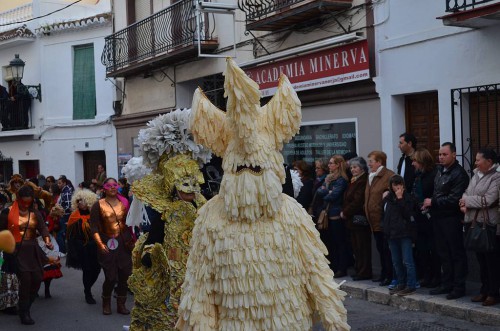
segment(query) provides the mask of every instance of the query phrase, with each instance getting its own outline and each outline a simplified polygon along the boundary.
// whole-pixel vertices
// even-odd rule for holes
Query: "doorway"
[[[417,139],[417,148],[422,147],[428,149],[433,156],[437,164],[438,160],[438,155],[440,146],[439,123],[438,92],[430,92],[428,93],[424,93],[405,96],[406,128],[406,132],[412,133]]]
[[[96,178],[97,172],[97,166],[102,164],[106,170],[106,158],[105,151],[101,151],[95,151],[83,152],[83,163],[84,177],[84,181],[90,183],[92,179]]]
[[[19,160],[19,173],[26,179],[37,177],[39,174],[39,160]]]

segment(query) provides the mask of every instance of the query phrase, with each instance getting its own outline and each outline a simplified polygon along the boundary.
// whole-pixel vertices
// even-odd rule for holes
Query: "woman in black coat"
[[[357,157],[348,161],[352,177],[344,195],[344,200],[341,215],[342,219],[347,220],[347,227],[349,231],[352,248],[355,259],[355,273],[352,277],[354,281],[372,279],[371,251],[371,229],[367,220],[365,225],[357,224],[353,223],[354,216],[358,217],[366,217],[364,209],[365,195],[364,195],[368,177],[368,170],[366,162],[362,157]]]
[[[415,179],[411,194],[415,201],[417,209],[415,215],[417,226],[417,235],[415,245],[415,251],[417,274],[422,280],[419,284],[423,287],[436,287],[440,284],[441,274],[441,267],[439,257],[435,247],[431,215],[426,211],[421,211],[420,208],[424,199],[432,197],[434,189],[434,181],[437,169],[433,157],[427,149],[423,148],[418,148],[412,156],[413,163],[412,164],[416,170],[415,175]]]

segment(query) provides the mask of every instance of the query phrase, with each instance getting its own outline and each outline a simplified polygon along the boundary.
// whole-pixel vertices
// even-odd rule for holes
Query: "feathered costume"
[[[195,92],[192,109],[192,129],[195,140],[223,158],[223,176],[220,193],[199,210],[199,216],[195,223],[179,311],[178,329],[206,331],[213,330],[301,330],[311,330],[313,313],[317,310],[326,330],[349,330],[343,301],[345,294],[333,280],[333,274],[324,255],[328,253],[309,215],[294,199],[280,192],[285,178],[281,149],[299,130],[301,119],[300,102],[286,76],[281,76],[277,92],[267,105],[260,107],[260,94],[258,85],[244,74],[229,57],[225,74],[225,94],[228,99],[226,113],[213,106],[200,89]]]
[[[177,110],[168,114],[160,116],[149,123],[149,128],[139,133],[144,162],[156,171],[134,182],[132,186],[134,197],[130,215],[139,215],[133,210],[143,210],[151,224],[150,232],[140,237],[136,244],[132,255],[133,263],[133,272],[128,281],[129,286],[134,294],[135,304],[132,310],[130,331],[140,330],[157,331],[173,330],[178,317],[177,312],[189,249],[189,242],[197,211],[206,201],[200,193],[199,184],[203,183],[203,176],[199,169],[199,165],[193,158],[198,158],[205,162],[210,153],[193,142],[188,127],[190,110]],[[195,199],[193,203],[179,199],[177,192],[195,193]],[[127,221],[140,223],[145,215]],[[139,173],[130,169],[128,173]]]

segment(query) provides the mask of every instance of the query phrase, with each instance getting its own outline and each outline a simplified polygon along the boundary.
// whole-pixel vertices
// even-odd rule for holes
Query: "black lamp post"
[[[7,72],[12,78],[19,94],[26,94],[35,99],[42,101],[41,88],[41,84],[35,85],[25,85],[21,83],[24,74],[24,70],[25,62],[19,58],[19,54],[15,54],[15,58],[9,62],[9,67],[7,67]]]

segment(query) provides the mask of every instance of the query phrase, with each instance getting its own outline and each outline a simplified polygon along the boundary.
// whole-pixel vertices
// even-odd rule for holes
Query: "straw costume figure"
[[[206,201],[200,193],[200,186],[204,181],[197,159],[205,163],[211,154],[193,142],[188,129],[190,110],[177,110],[152,120],[148,125],[149,129],[142,130],[139,134],[144,163],[154,171],[133,183],[132,190],[134,198],[128,220],[128,225],[139,225],[145,217],[150,225],[150,230],[137,241],[133,253],[133,272],[127,283],[134,294],[135,305],[132,310],[130,331],[140,330],[157,331],[173,330],[178,317],[177,312],[189,249],[189,243],[197,211]]]
[[[209,148],[217,155],[222,157],[224,174],[219,193],[200,209],[194,228],[179,312],[178,330],[270,330],[303,331],[312,329],[312,315],[317,311],[326,330],[349,330],[343,301],[345,294],[334,281],[326,257],[327,252],[309,215],[294,199],[281,192],[285,177],[281,148],[299,131],[301,120],[301,104],[286,76],[282,75],[275,96],[261,108],[259,87],[228,57],[224,84],[227,107],[226,113],[215,107],[198,88],[194,94],[191,126],[195,141]]]

